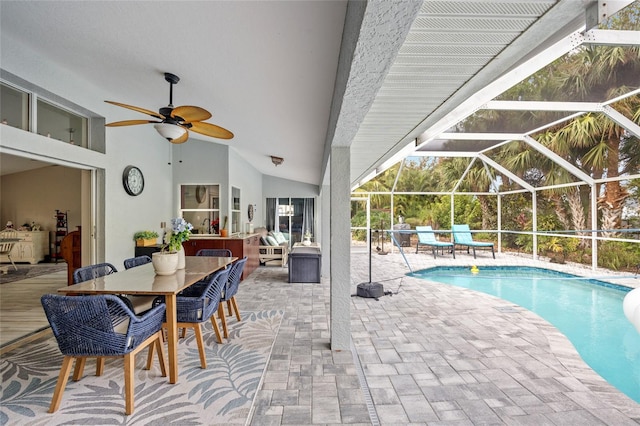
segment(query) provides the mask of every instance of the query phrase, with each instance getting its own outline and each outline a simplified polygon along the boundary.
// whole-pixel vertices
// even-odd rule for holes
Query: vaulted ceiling
[[[109,99],[154,110],[167,104],[168,92],[162,73],[169,71],[182,77],[174,92],[174,104],[201,105],[213,113],[212,122],[232,130],[236,136],[230,142],[198,136],[202,140],[228,144],[264,174],[320,185],[327,176],[330,147],[334,145],[351,146],[351,184],[357,183],[429,132],[442,131],[498,94],[504,87],[486,91],[496,79],[517,68],[537,53],[585,25],[585,10],[598,2],[569,0],[437,1],[335,1],[149,2],[1,1],[0,5],[1,69],[18,74],[20,61],[36,64],[29,74],[40,81],[52,80],[37,69],[37,62],[52,62],[61,68],[55,87],[68,88],[77,78],[92,85],[99,100]],[[98,112],[111,121],[137,118],[136,113],[105,104]],[[284,157],[284,165],[274,168],[269,155]],[[106,132],[127,131],[120,127]]]

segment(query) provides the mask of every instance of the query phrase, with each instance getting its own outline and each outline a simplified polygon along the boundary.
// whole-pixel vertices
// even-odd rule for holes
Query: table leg
[[[166,320],[167,328],[168,350],[169,372],[169,382],[173,384],[177,383],[178,377],[177,346],[177,326],[176,295],[167,295],[165,299],[166,307]]]

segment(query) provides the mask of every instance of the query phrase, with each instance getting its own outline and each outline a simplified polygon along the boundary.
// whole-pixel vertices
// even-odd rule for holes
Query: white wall
[[[224,215],[228,215],[230,205],[229,188],[235,186],[241,188],[242,218],[246,220],[246,209],[249,203],[256,204],[255,225],[263,225],[265,197],[318,197],[318,186],[263,175],[223,144],[199,140],[196,135],[183,145],[172,145],[160,137],[151,126],[134,126],[105,128],[105,154],[6,126],[0,126],[0,152],[29,156],[75,168],[104,171],[104,188],[99,187],[96,194],[98,206],[104,206],[104,232],[98,234],[105,236],[97,241],[98,253],[105,253],[96,259],[82,259],[85,264],[101,261],[111,262],[118,268],[122,268],[122,261],[134,254],[133,233],[143,230],[154,230],[161,234],[160,222],[167,222],[178,214],[178,185],[185,183],[217,183],[222,188],[220,200]],[[96,116],[105,117],[107,122],[131,119],[131,111],[104,103],[112,97],[96,82],[86,80],[69,69],[53,66],[30,47],[17,40],[5,43],[3,39],[2,69],[36,86],[84,108]],[[122,172],[127,165],[137,166],[144,173],[145,185],[143,193],[136,197],[129,196],[123,189]],[[135,100],[117,99],[134,104]],[[83,229],[91,229],[90,225],[84,224]]]
[[[104,259],[82,259],[86,263],[104,260],[112,263],[122,269],[122,260],[134,254],[133,234],[137,231],[149,229],[161,232],[160,222],[172,217],[173,201],[167,190],[172,184],[172,169],[167,165],[170,149],[167,141],[159,137],[151,126],[134,126],[105,129],[105,154],[99,153],[20,130],[4,127],[0,131],[0,148],[5,152],[17,155],[33,155],[47,161],[66,163],[73,167],[105,170],[104,188],[98,188],[98,204],[104,205],[104,239],[97,242],[105,248]],[[75,74],[73,70],[53,66],[29,47],[17,41],[8,44],[3,41],[2,68],[28,82],[89,110],[98,116],[107,117],[107,121],[131,119],[130,111],[103,102],[112,97],[100,87],[99,82],[90,82]],[[145,178],[145,189],[139,197],[131,197],[124,191],[122,183],[122,172],[127,165],[135,165],[141,169]],[[83,230],[92,228],[85,226]]]
[[[262,182],[262,190],[264,198],[290,197],[295,198],[306,198],[317,197],[319,194],[319,186],[275,177],[268,175],[264,175]]]
[[[68,211],[68,232],[74,231],[81,223],[80,199],[81,187],[81,170],[59,166],[50,166],[42,168],[3,176],[0,180],[0,192],[2,200],[0,204],[0,224],[3,229],[7,221],[11,220],[16,229],[26,223],[30,225],[32,221],[41,226],[41,230],[50,232],[50,246],[54,241],[53,231],[56,229],[55,210]],[[51,254],[48,249],[47,254]]]
[[[262,185],[263,175],[248,162],[244,158],[243,160],[233,148],[229,150],[229,182],[230,186],[241,189],[241,215],[243,230],[245,225],[248,221],[247,213],[249,204],[254,205],[254,218],[252,222],[255,227],[264,226],[263,217],[261,210],[263,205]]]

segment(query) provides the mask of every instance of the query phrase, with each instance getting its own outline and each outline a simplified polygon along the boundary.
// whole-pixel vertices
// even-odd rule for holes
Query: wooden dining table
[[[209,275],[233,263],[238,257],[186,256],[186,267],[171,275],[156,275],[151,263],[136,267],[112,274],[57,289],[59,293],[88,295],[93,294],[159,295],[165,296],[169,367],[169,383],[176,383],[178,379],[177,340],[178,333],[177,324],[176,298],[178,293]]]

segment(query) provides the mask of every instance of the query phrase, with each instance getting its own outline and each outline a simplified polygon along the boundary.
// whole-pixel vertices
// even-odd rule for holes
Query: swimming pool
[[[487,293],[517,304],[534,312],[550,322],[570,340],[584,361],[607,381],[640,404],[640,335],[624,315],[621,303],[629,289],[625,287],[540,268],[530,267],[485,267],[480,267],[475,275],[469,267],[436,267],[414,272],[408,275]]]

